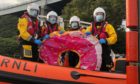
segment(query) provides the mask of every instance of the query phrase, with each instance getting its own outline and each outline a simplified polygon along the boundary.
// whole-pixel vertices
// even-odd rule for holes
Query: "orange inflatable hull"
[[[16,82],[32,82],[40,84],[41,83],[59,83],[63,84],[67,83],[71,83],[75,84],[75,83],[79,84],[83,83],[83,84],[87,83],[94,84],[126,84],[126,76],[125,74],[121,74],[111,73],[95,71],[83,70],[71,68],[56,66],[52,66],[50,65],[33,62],[11,58],[2,56],[0,56],[0,77],[1,81],[14,82],[15,82],[16,79]]]

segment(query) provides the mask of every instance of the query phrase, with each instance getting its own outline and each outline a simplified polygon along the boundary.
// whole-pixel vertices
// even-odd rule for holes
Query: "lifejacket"
[[[108,23],[106,22],[101,23],[101,27],[100,25],[101,28],[97,28],[96,23],[93,22],[92,25],[92,34],[98,38],[98,39],[102,39],[103,38],[104,39],[109,37],[106,31],[106,27]]]
[[[28,26],[27,31],[29,34],[33,36],[39,32],[39,27],[38,20],[34,21],[31,19],[27,13],[25,13],[20,17],[23,18],[27,18],[28,22]]]
[[[41,36],[46,36],[44,35],[49,34],[55,31],[58,31],[58,24],[51,25],[50,23],[43,23],[43,26],[41,30]]]

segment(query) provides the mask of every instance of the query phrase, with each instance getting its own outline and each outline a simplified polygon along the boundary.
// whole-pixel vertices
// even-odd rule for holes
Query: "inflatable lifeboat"
[[[105,72],[96,71],[86,70],[77,69],[73,68],[57,66],[52,65],[44,64],[33,62],[31,62],[23,60],[6,57],[4,56],[0,56],[0,81],[6,81],[10,83],[17,83],[21,84],[22,83],[26,84],[27,83],[44,84],[48,83],[51,84],[86,84],[103,84],[101,83],[108,84],[126,84],[126,76],[125,74],[121,74]]]
[[[88,84],[86,83],[95,84],[100,84],[105,83],[105,84],[109,83],[118,84],[126,84],[126,76],[125,74],[121,74],[106,72],[100,72],[101,60],[102,60],[101,55],[101,46],[98,42],[98,39],[97,39],[91,35],[92,36],[86,36],[79,31],[76,31],[72,32],[67,32],[61,35],[58,34],[58,32],[54,32],[54,33],[50,35],[50,38],[45,40],[39,50],[40,56],[40,58],[45,62],[43,63],[31,62],[29,61],[17,59],[1,56],[0,57],[0,79],[3,81],[7,81],[11,83],[30,83],[43,84],[47,83],[52,84],[58,83],[59,84],[66,84],[64,83],[73,84]],[[70,56],[68,56],[69,54],[70,52]],[[68,63],[67,65],[65,61]],[[67,62],[66,60],[68,58]],[[72,61],[73,63],[70,62]]]
[[[61,54],[57,53],[59,59],[56,59],[51,62],[48,61],[48,57],[44,55],[42,55],[50,52],[44,52],[43,49],[44,51],[43,46],[40,52],[43,52],[40,58],[46,63],[42,63],[32,62],[24,60],[17,59],[4,56],[0,56],[0,80],[0,84],[9,84],[13,83],[22,84],[30,83],[39,84],[85,84],[139,84],[140,82],[140,78],[139,80],[140,74],[140,70],[139,65],[140,59],[140,54],[139,50],[140,46],[138,46],[140,39],[138,39],[138,36],[140,36],[140,30],[136,31],[136,28],[140,27],[139,18],[138,17],[140,13],[138,13],[138,9],[140,9],[138,2],[140,2],[140,0],[126,0],[126,15],[127,27],[131,28],[135,28],[134,30],[126,32],[126,53],[128,65],[127,66],[127,73],[125,74],[109,72],[102,72],[97,70],[100,69],[96,66],[101,66],[96,63],[98,62],[99,64],[101,63],[98,59],[99,56],[100,58],[99,52],[96,56],[97,52],[93,55],[95,58],[94,62],[96,62],[93,66],[86,64],[86,68],[82,68],[82,63],[86,62],[84,61],[83,60],[81,64],[78,60],[78,63],[71,67],[67,67],[71,65],[72,64],[68,64],[62,61],[61,58],[67,58],[67,53],[71,52],[75,54],[76,55],[80,53],[72,50],[78,49],[76,48],[72,49],[71,51],[67,50],[63,52],[63,48],[58,49],[60,53]],[[78,55],[78,58],[82,57],[81,53],[80,55]],[[46,46],[54,46],[52,45],[48,45],[48,43]],[[88,68],[88,67],[92,67],[93,68]],[[55,57],[55,53],[53,53],[54,55]],[[86,55],[87,54],[83,55],[86,56]],[[93,71],[96,70],[98,71]],[[8,82],[10,83],[5,83]],[[44,44],[45,45],[45,41]]]

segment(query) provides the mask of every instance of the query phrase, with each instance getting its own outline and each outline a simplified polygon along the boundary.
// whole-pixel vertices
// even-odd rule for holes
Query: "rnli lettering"
[[[10,61],[9,59],[3,59],[1,65],[2,66],[8,67],[8,65]]]
[[[31,64],[27,62],[23,62],[19,61],[16,60],[12,61],[9,59],[3,58],[5,59],[2,59],[1,63],[0,61],[0,67],[4,67],[14,69],[21,70],[29,72],[35,72],[33,73],[37,72],[38,65],[37,64],[33,64],[32,63],[32,68],[28,67],[31,66]]]
[[[12,67],[13,68],[17,68],[19,71],[21,63],[22,62],[17,62],[14,60]]]
[[[24,66],[23,70],[31,72],[29,71],[31,70],[27,68],[27,63],[25,63]]]

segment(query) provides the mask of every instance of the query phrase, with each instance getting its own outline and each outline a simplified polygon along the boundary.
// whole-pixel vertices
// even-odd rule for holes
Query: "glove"
[[[47,33],[43,38],[43,40],[50,38],[50,37]]]
[[[89,35],[91,35],[91,32],[86,32],[85,34],[88,36]]]
[[[59,31],[59,34],[63,34],[65,32],[63,31]]]
[[[105,44],[106,42],[106,40],[104,39],[100,39],[99,42],[101,44]]]
[[[35,39],[34,42],[35,44],[40,45],[42,44],[41,40]]]

